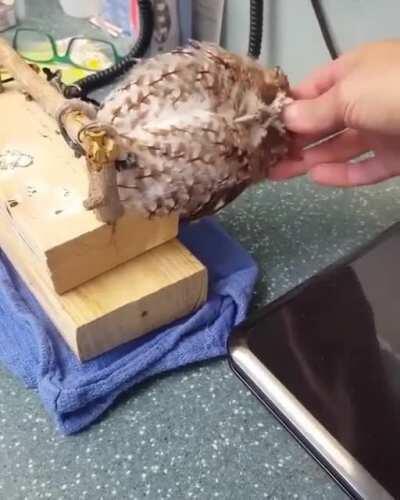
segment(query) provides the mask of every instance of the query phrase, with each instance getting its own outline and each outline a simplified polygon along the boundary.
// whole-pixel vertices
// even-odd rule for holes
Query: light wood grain
[[[35,255],[15,231],[11,231],[4,210],[0,210],[0,245],[74,353],[82,360],[87,360],[191,313],[203,304],[207,295],[207,270],[176,238],[135,258],[60,296],[54,292],[49,279],[44,273]]]
[[[150,221],[134,214],[126,214],[116,222],[115,227],[100,222],[91,211],[87,211],[82,205],[89,187],[84,159],[76,159],[56,130],[55,122],[42,111],[36,102],[28,101],[19,91],[7,89],[0,97],[0,112],[7,120],[0,120],[0,155],[12,149],[31,155],[34,160],[32,165],[26,168],[0,170],[0,204],[9,208],[7,223],[17,231],[48,271],[56,291],[62,293],[138,255],[176,237],[178,230],[178,217],[172,216]]]
[[[123,215],[124,209],[121,203],[116,182],[117,175],[114,161],[118,154],[118,146],[114,139],[104,127],[98,125],[97,130],[103,137],[100,148],[98,140],[94,140],[92,131],[84,135],[81,144],[87,159],[87,173],[89,177],[89,185],[86,202],[87,208],[93,209],[98,219],[107,223],[113,223]],[[6,39],[0,37],[0,65],[8,71],[15,79],[19,83],[19,87],[33,98],[42,110],[54,119],[59,117],[60,110],[66,110],[62,118],[68,136],[76,143],[82,127],[92,123],[92,118],[81,109],[73,111],[71,107],[71,100],[66,100],[57,89],[49,83],[42,73],[38,74],[32,68],[13,48]],[[83,103],[80,102],[79,109]]]

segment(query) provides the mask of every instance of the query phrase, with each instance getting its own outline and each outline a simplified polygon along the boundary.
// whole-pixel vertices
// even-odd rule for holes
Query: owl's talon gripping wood
[[[102,128],[92,125],[83,132],[79,134],[81,143],[83,144],[87,153],[86,159],[87,163],[89,179],[89,194],[87,199],[84,203],[85,208],[90,209],[96,209],[100,214],[102,221],[109,223],[113,223],[124,214],[124,210],[120,201],[117,183],[117,172],[115,166],[115,162],[118,155],[118,149],[113,139]]]

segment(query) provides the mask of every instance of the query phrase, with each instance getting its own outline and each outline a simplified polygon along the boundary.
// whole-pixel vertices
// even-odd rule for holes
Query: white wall
[[[264,29],[264,44],[262,60],[265,64],[280,65],[294,84],[308,74],[313,68],[329,59],[309,0],[265,0]],[[324,0],[322,3],[326,12],[328,21],[340,51],[346,50],[362,42],[391,37],[400,37],[400,0]],[[226,0],[226,7],[223,43],[230,49],[244,54],[247,49],[249,26],[249,0]]]

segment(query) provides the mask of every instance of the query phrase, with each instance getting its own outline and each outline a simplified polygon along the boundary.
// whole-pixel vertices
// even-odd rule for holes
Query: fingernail
[[[283,121],[285,125],[289,128],[294,124],[294,126],[297,122],[298,116],[298,106],[296,102],[295,102],[288,105],[283,109],[282,116]]]

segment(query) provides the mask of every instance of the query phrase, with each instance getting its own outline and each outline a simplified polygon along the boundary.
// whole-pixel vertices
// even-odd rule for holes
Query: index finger
[[[337,83],[343,76],[349,65],[350,59],[350,55],[344,55],[313,72],[310,76],[297,86],[292,89],[291,94],[296,99],[313,99],[325,93]]]

